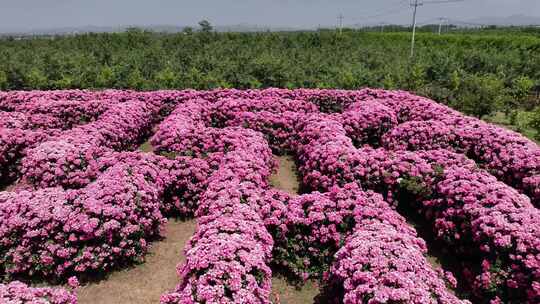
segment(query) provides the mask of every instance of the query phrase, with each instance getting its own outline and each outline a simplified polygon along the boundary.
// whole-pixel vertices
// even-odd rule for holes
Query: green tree
[[[202,20],[197,24],[199,24],[201,32],[205,33],[209,33],[212,32],[213,28],[213,27],[209,21],[207,20]]]
[[[157,83],[157,87],[163,88],[172,89],[179,87],[179,83],[178,78],[179,78],[176,74],[170,67],[166,67],[166,68],[158,72],[155,76],[155,82]]]
[[[2,70],[0,70],[0,90],[6,90],[8,86],[8,78],[6,73]]]
[[[25,78],[25,81],[28,88],[39,89],[44,89],[47,87],[48,83],[48,79],[46,75],[39,69],[35,67],[28,72],[28,73]]]
[[[114,87],[115,79],[115,73],[113,69],[111,67],[107,66],[103,66],[100,70],[97,76],[96,83],[98,87],[107,88]]]
[[[145,80],[142,75],[140,70],[137,68],[133,68],[129,73],[127,77],[126,82],[127,88],[131,88],[139,90],[144,89],[145,85]]]
[[[466,76],[466,77],[462,83],[460,93],[457,97],[459,107],[465,112],[480,118],[490,114],[501,108],[501,104],[506,98],[504,85],[503,81],[493,74],[482,75],[474,74]]]
[[[530,121],[529,126],[533,128],[536,132],[535,137],[537,140],[540,140],[540,106],[538,106],[533,112],[532,116],[530,119]]]
[[[534,86],[534,81],[526,76],[521,76],[512,80],[512,85],[508,90],[509,92],[508,97],[505,103],[505,113],[509,118],[511,125],[518,125],[518,113],[520,112],[520,108],[527,107],[526,102],[531,91]]]

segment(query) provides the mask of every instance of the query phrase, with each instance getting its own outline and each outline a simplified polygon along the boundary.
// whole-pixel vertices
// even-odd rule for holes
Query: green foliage
[[[535,138],[538,140],[540,140],[540,106],[538,106],[534,111],[531,116],[529,126],[533,128],[536,132],[536,134]]]
[[[100,70],[97,76],[96,81],[95,87],[108,88],[114,87],[115,85],[115,74],[113,70],[113,69],[108,66],[103,66]]]
[[[461,85],[461,89],[458,97],[457,98],[459,101],[458,108],[469,114],[473,115],[479,118],[490,114],[500,107],[506,98],[504,82],[494,74],[473,74],[466,76]]]
[[[534,86],[534,81],[526,76],[520,76],[512,80],[512,86],[508,89],[509,93],[509,97],[504,105],[505,107],[504,109],[506,114],[509,118],[512,125],[517,125],[519,122],[518,118],[518,114],[520,113],[519,109],[523,107],[527,108],[531,107],[527,103],[529,95],[532,90]]]
[[[179,78],[177,74],[169,67],[166,67],[166,68],[158,72],[155,76],[155,82],[161,84],[162,88],[169,89],[173,89],[180,86],[179,83]]]
[[[130,71],[127,76],[126,83],[125,87],[130,88],[139,89],[137,90],[143,89],[145,83],[145,79],[143,78],[141,73],[139,69],[135,68]]]
[[[28,88],[45,89],[46,89],[48,85],[48,81],[47,77],[42,71],[35,67],[33,67],[26,76],[26,84]]]
[[[206,33],[212,32],[213,28],[211,24],[208,20],[203,20],[198,23],[201,29],[201,32]]]
[[[4,90],[7,89],[8,85],[8,79],[7,75],[4,71],[0,70],[0,90]]]

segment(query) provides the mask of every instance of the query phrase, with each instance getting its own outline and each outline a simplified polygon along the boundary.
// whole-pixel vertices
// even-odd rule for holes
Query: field
[[[406,92],[375,89],[352,90],[284,89],[247,90],[221,89],[143,92],[114,90],[9,91],[0,93],[0,174],[3,190],[0,194],[0,300],[10,303],[158,303],[540,303],[540,149],[536,143],[515,132],[462,114],[435,101]]]

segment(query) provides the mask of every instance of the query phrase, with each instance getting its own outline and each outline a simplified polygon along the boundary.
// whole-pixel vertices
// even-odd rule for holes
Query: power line
[[[367,15],[358,17],[363,20],[367,19],[371,19],[395,14],[409,9],[407,2],[407,0],[402,0],[396,5],[398,6],[390,9],[385,9],[377,11],[376,11],[372,14]],[[360,19],[356,19],[359,21],[360,23]]]
[[[463,2],[466,0],[441,0],[439,1],[435,0],[433,1],[425,1],[422,3],[427,4],[434,4],[451,3],[459,2]]]

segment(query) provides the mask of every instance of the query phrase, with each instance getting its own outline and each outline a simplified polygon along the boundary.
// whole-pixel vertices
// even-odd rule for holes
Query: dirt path
[[[177,221],[170,218],[166,228],[165,237],[163,241],[155,242],[146,258],[146,262],[129,269],[112,273],[104,280],[81,287],[78,291],[79,304],[151,304],[159,303],[160,295],[173,289],[180,282],[176,273],[176,265],[184,261],[183,247],[195,231],[196,223],[194,220],[188,221]]]
[[[291,194],[298,194],[299,190],[299,177],[298,177],[296,165],[292,156],[284,155],[286,156],[275,156],[278,161],[279,165],[278,171],[270,177],[270,184],[275,188],[282,190]]]

